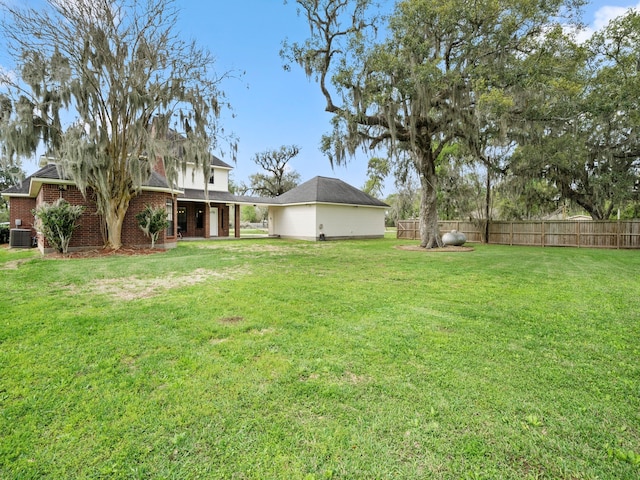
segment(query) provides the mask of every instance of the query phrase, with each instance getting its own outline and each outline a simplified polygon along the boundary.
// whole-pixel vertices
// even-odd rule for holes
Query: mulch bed
[[[408,251],[418,251],[428,253],[438,253],[442,252],[446,253],[461,252],[467,252],[474,251],[474,247],[460,246],[450,246],[450,245],[439,248],[429,248],[431,249],[424,248],[419,245],[396,245],[395,248]]]

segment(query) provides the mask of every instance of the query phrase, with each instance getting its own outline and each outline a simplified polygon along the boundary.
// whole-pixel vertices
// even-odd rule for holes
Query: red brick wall
[[[150,238],[146,237],[138,225],[135,215],[144,208],[146,204],[156,207],[166,208],[166,200],[173,197],[167,193],[143,191],[131,200],[123,225],[122,234],[122,241],[123,245],[142,247],[150,247],[151,243]],[[156,243],[156,247],[162,248],[166,242],[175,242],[175,232],[172,237],[168,237],[165,231],[160,234]],[[174,223],[175,223],[177,212],[176,203],[174,199]]]
[[[69,245],[69,249],[76,249],[92,247],[102,247],[104,243],[101,231],[101,225],[100,218],[97,213],[95,202],[91,200],[92,196],[92,191],[87,191],[87,201],[82,194],[75,186],[67,185],[63,186],[44,184],[38,194],[37,201],[38,205],[44,202],[51,204],[60,198],[64,198],[68,202],[73,205],[85,205],[85,210],[78,222],[79,227],[74,232]],[[38,240],[43,243],[41,248],[48,249],[52,247],[43,239]]]
[[[43,202],[52,203],[59,198],[63,198],[73,205],[85,205],[85,210],[72,237],[69,248],[73,250],[104,247],[101,218],[98,216],[93,192],[89,189],[86,200],[80,191],[74,186],[61,186],[44,184],[36,199],[14,197],[10,199],[10,214],[11,228],[15,228],[15,219],[19,218],[23,221],[21,228],[32,228],[35,220],[31,210]],[[150,247],[150,239],[146,237],[139,227],[135,215],[147,204],[159,207],[165,208],[167,198],[172,198],[170,194],[159,192],[151,192],[145,191],[131,200],[128,211],[125,217],[122,230],[122,245],[133,247]],[[155,245],[160,248],[171,246],[176,243],[176,235],[168,236],[163,231]],[[44,238],[39,238],[39,247],[45,251],[52,248]],[[177,214],[177,203],[174,198],[174,224]]]
[[[229,213],[229,206],[224,204],[215,205],[219,208],[218,217],[218,228],[219,236],[225,237],[229,236],[230,229],[229,218],[230,218]]]
[[[33,226],[35,218],[31,212],[36,206],[36,200],[32,198],[11,197],[9,201],[10,223],[10,228],[32,229],[32,235],[35,235],[35,230]],[[21,225],[17,227],[16,222],[17,218],[21,220]]]

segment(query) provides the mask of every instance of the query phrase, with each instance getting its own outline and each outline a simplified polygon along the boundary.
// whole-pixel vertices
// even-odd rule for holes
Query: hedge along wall
[[[32,208],[43,202],[52,203],[59,198],[63,198],[71,204],[85,206],[85,210],[78,222],[79,226],[74,233],[69,246],[70,251],[104,247],[103,235],[101,231],[102,225],[101,219],[98,215],[93,191],[88,190],[86,200],[76,186],[68,185],[63,186],[44,184],[35,202],[32,202]],[[167,198],[172,198],[169,193],[144,191],[131,200],[128,210],[123,223],[122,234],[122,245],[130,247],[149,247],[151,243],[141,230],[135,217],[136,213],[143,209],[145,204],[165,208]],[[175,245],[175,236],[173,241],[164,233],[157,238],[156,248],[167,248]],[[51,251],[51,247],[46,240],[39,235],[38,244],[40,249],[45,252]],[[28,217],[30,226],[34,221],[34,217],[29,208]],[[11,198],[12,219],[14,202],[18,198]],[[21,206],[19,210],[25,210]]]

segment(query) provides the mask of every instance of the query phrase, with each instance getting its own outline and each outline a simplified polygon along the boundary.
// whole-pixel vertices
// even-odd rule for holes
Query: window
[[[166,232],[166,235],[170,236],[174,236],[174,203],[172,199],[166,199],[166,207],[168,224]]]
[[[204,228],[204,212],[202,208],[198,208],[196,211],[196,229],[200,229]]]
[[[187,231],[187,214],[186,207],[182,206],[178,208],[178,231],[184,235]]]
[[[214,184],[215,182],[215,177],[214,172],[212,169],[209,179],[209,184]]]

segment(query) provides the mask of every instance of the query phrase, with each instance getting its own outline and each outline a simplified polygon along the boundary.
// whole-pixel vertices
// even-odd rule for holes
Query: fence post
[[[514,245],[513,244],[513,229],[514,223],[512,220],[510,223],[510,246]]]
[[[620,249],[621,243],[621,222],[619,218],[618,217],[617,224],[617,249]]]
[[[541,246],[544,247],[545,247],[545,223],[543,220],[541,223]]]

